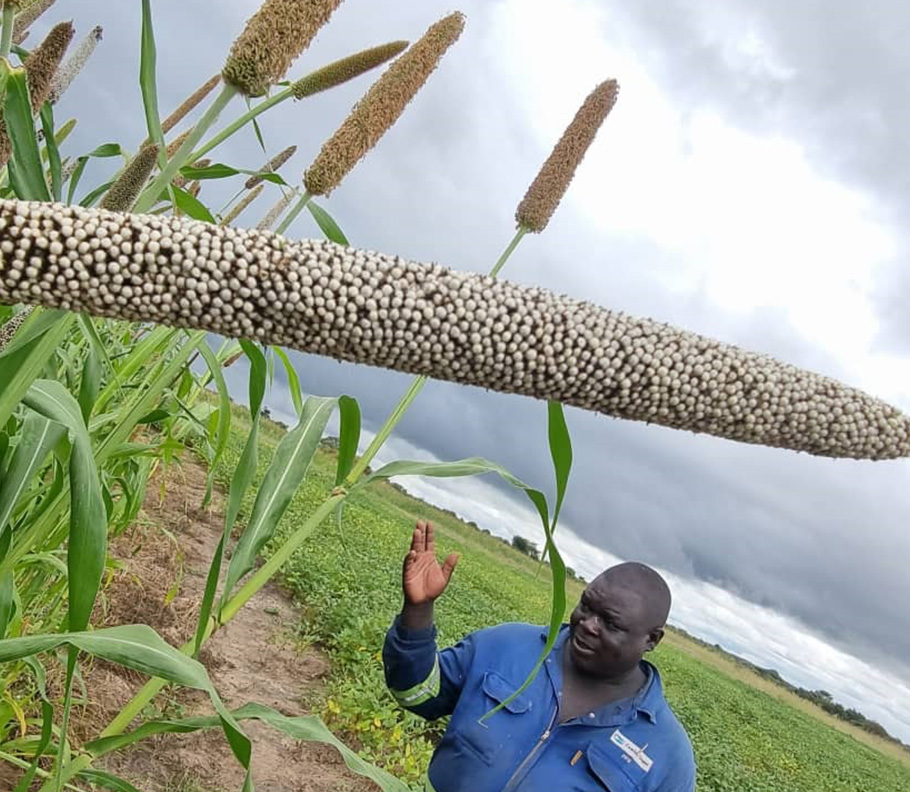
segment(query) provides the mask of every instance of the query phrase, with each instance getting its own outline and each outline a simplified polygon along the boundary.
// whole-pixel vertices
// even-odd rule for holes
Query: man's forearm
[[[427,629],[433,626],[434,622],[434,604],[432,601],[416,605],[406,601],[402,609],[399,619],[399,624],[406,629],[411,630],[420,630]]]

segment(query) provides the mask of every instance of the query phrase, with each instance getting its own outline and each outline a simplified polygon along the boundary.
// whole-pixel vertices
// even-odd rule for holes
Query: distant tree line
[[[692,635],[681,628],[676,627],[672,630],[684,635],[690,640],[724,655],[738,664],[747,668],[762,677],[784,688],[821,708],[833,716],[850,723],[870,733],[894,743],[910,754],[910,746],[893,736],[878,722],[867,717],[855,709],[846,707],[838,703],[827,690],[810,690],[788,683],[776,670],[759,666],[728,651],[718,644],[710,644]]]

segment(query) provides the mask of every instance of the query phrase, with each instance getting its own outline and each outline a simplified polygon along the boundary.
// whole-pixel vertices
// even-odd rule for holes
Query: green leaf
[[[171,416],[171,414],[168,410],[160,408],[152,411],[143,416],[136,421],[136,425],[143,425],[157,423]]]
[[[286,352],[277,346],[271,348],[282,362],[284,366],[288,380],[288,386],[290,391],[296,414],[299,416],[303,406],[303,400],[299,377]]]
[[[223,557],[244,496],[256,473],[258,465],[258,434],[261,412],[261,406],[265,391],[267,374],[267,365],[265,357],[257,345],[245,339],[241,339],[240,344],[250,361],[250,369],[248,381],[249,393],[248,399],[251,416],[251,428],[240,457],[232,475],[225,513],[224,528],[209,568],[199,614],[194,642],[194,657],[198,654],[205,639],[221,572]]]
[[[266,148],[261,130],[257,120],[254,118],[252,122],[255,134],[262,150],[265,153],[267,153]],[[249,107],[249,101],[248,104]]]
[[[12,572],[8,572],[0,576],[0,638],[6,635],[9,624],[15,613],[16,591],[14,576]],[[0,534],[0,559],[5,558],[8,552],[11,543],[12,531],[8,530]]]
[[[3,116],[12,148],[12,157],[8,164],[10,182],[18,198],[25,200],[51,201],[46,182],[35,130],[25,69],[21,67],[13,67],[4,59],[0,59],[0,72],[5,73],[6,91]]]
[[[290,186],[278,173],[261,173],[254,171],[249,171],[250,174],[258,175],[261,180],[282,186]]]
[[[7,525],[17,503],[42,465],[47,456],[60,440],[65,430],[64,426],[35,413],[27,413],[19,433],[19,440],[7,471],[0,484],[0,536],[7,531]]]
[[[188,216],[194,219],[210,223],[215,224],[215,220],[209,209],[196,198],[184,189],[171,184],[173,190],[175,203],[180,210]]]
[[[51,178],[51,192],[54,201],[61,201],[62,185],[61,160],[57,142],[54,132],[55,126],[53,108],[49,102],[45,102],[40,113]]]
[[[149,139],[159,146],[159,161],[163,163],[166,159],[166,147],[160,121],[158,105],[156,69],[157,53],[151,11],[151,0],[142,0],[142,23],[140,57],[140,71],[139,78],[148,135]]]
[[[340,419],[339,442],[335,486],[341,486],[354,464],[360,439],[361,427],[361,413],[357,400],[347,395],[341,395],[338,400]]]
[[[12,662],[34,655],[54,650],[62,646],[70,646],[147,675],[160,677],[166,680],[183,686],[205,691],[212,689],[212,684],[204,667],[168,644],[148,625],[127,625],[84,632],[66,632],[4,639],[0,641],[0,663]]]
[[[37,771],[40,761],[49,748],[53,733],[53,706],[47,701],[46,696],[42,696],[42,729],[40,739],[35,751],[33,760],[26,772],[20,780],[13,792],[26,792],[30,789],[32,780]],[[41,684],[43,689],[43,679]]]
[[[40,414],[65,426],[72,436],[73,448],[68,464],[70,484],[71,508],[68,544],[69,629],[77,631],[84,629],[89,621],[102,576],[106,556],[107,522],[100,482],[91,441],[78,403],[59,381],[38,380],[33,383],[24,399],[26,405]]]
[[[346,764],[352,771],[373,781],[385,792],[408,792],[408,786],[385,771],[370,764],[334,736],[321,719],[315,716],[289,717],[263,705],[252,703],[235,710],[231,713],[237,721],[253,719],[263,722],[296,740],[328,744],[336,748],[341,754]],[[170,720],[149,721],[129,733],[95,740],[85,746],[94,755],[101,756],[157,734],[170,733],[184,734],[215,727],[219,724],[217,718],[204,716]]]
[[[101,366],[98,353],[94,346],[90,346],[82,369],[78,399],[83,419],[87,425],[100,389],[101,379]]]
[[[276,448],[256,497],[248,524],[235,549],[226,575],[222,605],[226,602],[235,585],[254,565],[260,550],[272,536],[291,499],[305,476],[328,421],[337,404],[336,398],[310,397],[305,402],[297,426],[283,437]]]
[[[328,212],[317,204],[312,199],[307,203],[307,207],[322,232],[327,239],[338,244],[349,246],[348,240],[340,228]]]
[[[196,168],[189,166],[185,166],[180,169],[180,173],[188,180],[222,179],[240,174],[241,170],[219,163],[215,163],[203,168]]]
[[[79,203],[80,206],[86,208],[91,208],[96,203],[99,198],[107,192],[114,183],[115,179],[112,179],[99,186],[88,193]]]
[[[219,397],[218,418],[215,436],[213,457],[209,465],[206,482],[206,488],[202,504],[202,509],[206,507],[211,500],[215,476],[219,464],[226,448],[230,436],[231,416],[231,402],[229,393],[220,363],[206,341],[199,345],[200,352],[215,383]]]
[[[4,383],[0,390],[0,427],[5,424],[32,383],[56,351],[69,331],[74,315],[61,311],[43,311],[39,309],[34,311],[20,328],[14,340],[0,357],[0,383]]]
[[[76,777],[97,787],[109,790],[112,792],[141,792],[137,788],[124,779],[104,771],[93,769],[88,769],[79,772]]]
[[[256,344],[246,339],[240,339],[239,343],[250,361],[249,400],[249,407],[251,415],[257,415],[260,410],[265,391],[267,378],[267,362],[265,356]]]
[[[40,415],[31,412],[26,415],[19,433],[19,441],[7,471],[0,482],[0,561],[5,559],[12,541],[12,529],[8,524],[17,504],[43,465],[44,461],[64,435],[65,427]],[[13,573],[11,569],[0,575],[0,639],[5,635],[12,615],[15,590]]]
[[[200,663],[167,644],[156,632],[146,625],[129,625],[84,632],[70,632],[13,638],[0,640],[0,663],[11,662],[66,646],[72,651],[82,651],[145,674],[158,677],[177,684],[206,692],[211,700],[232,750],[249,774],[251,747],[249,740],[243,733],[232,714],[224,707],[204,667]],[[248,782],[244,789],[252,789]]]
[[[554,531],[561,510],[571,470],[573,456],[571,440],[567,426],[562,405],[558,402],[550,400],[548,404],[548,436],[551,455],[556,481],[556,502],[551,526]]]
[[[111,142],[100,145],[86,155],[86,157],[103,158],[108,158],[116,156],[122,156],[126,160],[128,156],[120,144]]]
[[[483,473],[495,473],[511,485],[525,492],[539,514],[546,537],[545,551],[549,552],[553,587],[547,640],[540,656],[526,679],[516,691],[483,717],[489,717],[509,703],[529,686],[538,673],[556,641],[566,611],[565,564],[553,540],[547,500],[542,492],[530,487],[499,465],[479,457],[472,457],[453,462],[433,463],[404,460],[389,463],[360,481],[351,491],[378,479],[385,479],[401,475],[422,475],[436,477],[454,477],[475,475]]]

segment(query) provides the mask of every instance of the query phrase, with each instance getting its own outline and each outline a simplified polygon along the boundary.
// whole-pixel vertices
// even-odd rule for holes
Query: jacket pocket
[[[524,733],[529,727],[524,722],[524,716],[531,708],[531,699],[524,695],[518,696],[489,718],[483,717],[499,705],[505,703],[518,687],[494,670],[487,670],[480,683],[481,695],[475,697],[467,711],[456,713],[450,728],[455,725],[452,735],[452,747],[465,756],[471,756],[491,766],[498,761],[504,761],[527,742],[528,737]]]
[[[593,744],[589,744],[586,753],[589,771],[610,792],[638,792],[641,788],[640,784],[632,780],[621,766],[617,760],[598,747]]]
[[[485,673],[482,684],[482,688],[485,694],[495,702],[494,707],[507,701],[510,696],[520,687],[508,681],[496,671],[490,670]],[[514,714],[521,714],[531,709],[531,699],[522,694],[505,704],[504,709]]]

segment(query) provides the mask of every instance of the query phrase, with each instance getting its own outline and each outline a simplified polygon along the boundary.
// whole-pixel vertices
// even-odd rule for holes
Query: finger
[[[413,552],[421,552],[423,549],[423,541],[422,523],[418,522],[416,527],[412,535],[411,550]]]
[[[426,536],[426,550],[429,552],[435,552],[434,531],[433,524],[427,521],[425,534]]]
[[[442,566],[442,573],[447,584],[450,579],[459,560],[459,555],[456,553],[451,553],[445,560]]]
[[[406,555],[403,562],[403,571],[406,573],[410,567],[414,564],[417,558],[417,552],[412,549]]]

